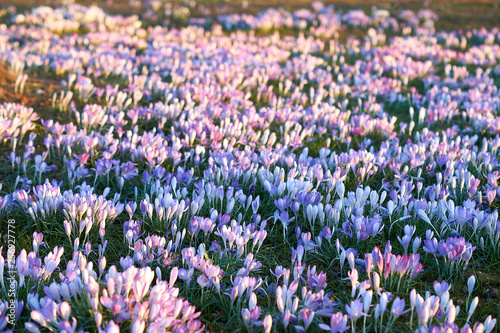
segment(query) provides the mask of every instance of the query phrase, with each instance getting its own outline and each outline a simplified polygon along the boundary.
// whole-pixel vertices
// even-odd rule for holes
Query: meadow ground
[[[81,6],[26,0],[17,1],[15,12],[8,1],[0,0],[0,151],[0,251],[0,330],[118,332],[194,331],[337,332],[347,331],[492,332],[500,310],[500,224],[498,220],[500,163],[500,10],[497,1],[369,2],[296,2],[292,5],[272,1],[232,2],[78,2]],[[43,3],[57,9],[39,8]]]
[[[479,0],[475,1],[465,0],[456,0],[420,1],[408,0],[404,1],[370,0],[357,1],[353,0],[342,1],[325,1],[324,4],[332,4],[340,10],[361,9],[369,13],[374,6],[381,9],[385,9],[394,14],[406,9],[415,10],[426,8],[433,10],[440,18],[436,23],[436,29],[443,30],[471,29],[484,27],[491,28],[499,25],[500,19],[500,3],[495,0]],[[197,1],[196,3],[209,9],[209,14],[200,11],[198,6],[191,11],[193,16],[216,18],[221,12],[256,14],[269,7],[281,7],[287,10],[295,10],[309,5],[313,1],[307,0],[290,1],[262,0],[253,0],[243,7],[241,2],[235,1]],[[131,7],[128,1],[84,1],[78,0],[74,3],[85,5],[95,5],[103,8],[110,13],[125,15],[139,14],[144,11],[144,6]],[[60,80],[47,77],[49,88],[46,92],[39,90],[40,94],[35,95],[26,93],[15,96],[9,96],[9,101],[19,102],[22,97],[26,103],[28,98],[34,98],[29,103],[32,107],[43,104],[47,100],[47,96],[52,96],[54,91],[53,86],[57,86]],[[42,5],[53,6],[61,5],[61,1],[53,0],[21,0],[17,1],[7,0],[0,0],[0,9],[15,5],[20,12]],[[0,101],[7,101],[7,98],[0,95]],[[172,1],[172,3],[184,4],[182,1]],[[6,84],[5,80],[0,83],[2,87]],[[31,77],[27,84],[31,84]],[[30,92],[35,89],[26,89]],[[38,84],[34,82],[35,87]]]

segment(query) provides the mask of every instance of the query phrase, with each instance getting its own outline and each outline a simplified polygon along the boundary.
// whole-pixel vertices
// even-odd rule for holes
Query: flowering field
[[[436,14],[429,10],[404,10],[392,16],[386,9],[340,11],[319,2],[292,12],[272,7],[258,14],[223,14],[213,19],[188,17],[184,6],[166,7],[159,1],[164,21],[153,25],[158,8],[139,16],[111,15],[97,7],[66,5],[58,8],[38,7],[28,12],[2,11],[0,30],[0,124],[0,331],[59,332],[235,332],[493,332],[500,312],[500,224],[497,210],[500,206],[500,28],[446,31],[435,30]]]

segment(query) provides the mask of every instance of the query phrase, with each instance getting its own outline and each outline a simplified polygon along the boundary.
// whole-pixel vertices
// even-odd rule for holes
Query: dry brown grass
[[[48,110],[51,105],[51,99],[54,93],[59,93],[62,88],[60,81],[62,80],[47,73],[37,71],[28,73],[28,78],[23,93],[16,93],[14,89],[16,78],[8,64],[0,62],[0,103],[8,102],[11,103],[19,103],[28,106],[33,107],[38,114],[42,113]]]
[[[8,65],[4,63],[0,63],[0,100],[5,100],[11,97],[13,89],[13,83],[15,82],[15,78],[12,73]]]

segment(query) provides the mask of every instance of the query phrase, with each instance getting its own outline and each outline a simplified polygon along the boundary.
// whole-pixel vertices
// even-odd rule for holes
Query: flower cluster
[[[308,9],[269,8],[256,15],[224,11],[213,19],[190,17],[198,10],[208,16],[209,8],[189,1],[182,5],[157,1],[129,3],[142,8],[139,15],[112,15],[95,6],[65,5],[57,8],[39,7],[25,13],[10,11],[0,27],[0,59],[16,77],[14,94],[37,93],[37,99],[23,105],[8,101],[0,106],[0,238],[9,240],[14,227],[16,245],[0,247],[0,331],[120,332],[283,331],[346,331],[491,332],[495,327],[493,300],[484,290],[500,259],[500,165],[499,161],[500,133],[500,28],[436,32],[437,15],[429,10],[405,10],[395,15],[381,9],[340,11],[317,1]],[[42,85],[34,92],[30,77],[60,81],[51,97]],[[465,303],[461,288],[468,284]]]

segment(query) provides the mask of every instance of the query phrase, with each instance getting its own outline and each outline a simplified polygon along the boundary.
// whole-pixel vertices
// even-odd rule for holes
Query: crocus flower
[[[324,330],[329,331],[332,333],[338,333],[343,332],[349,329],[349,326],[347,326],[348,316],[341,313],[342,312],[337,312],[331,316],[330,322],[330,326],[323,324],[319,324],[319,328],[323,329]]]

